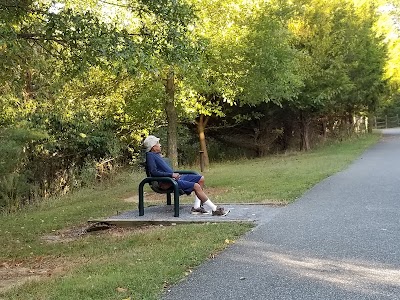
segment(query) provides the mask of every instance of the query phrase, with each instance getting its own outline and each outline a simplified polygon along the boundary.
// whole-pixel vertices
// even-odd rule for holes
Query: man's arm
[[[146,162],[148,170],[151,176],[160,177],[173,177],[173,172],[162,159],[160,156],[151,152],[147,152],[149,153],[146,153]]]

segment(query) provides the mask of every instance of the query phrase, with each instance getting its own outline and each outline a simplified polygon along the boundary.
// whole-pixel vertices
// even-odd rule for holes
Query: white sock
[[[204,204],[210,207],[212,211],[216,211],[217,207],[209,198],[208,200],[204,202]]]
[[[197,196],[196,194],[194,202],[194,207],[195,209],[200,207],[201,205],[201,201]]]

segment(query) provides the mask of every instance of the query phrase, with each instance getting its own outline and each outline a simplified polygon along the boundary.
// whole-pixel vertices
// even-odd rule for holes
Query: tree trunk
[[[328,118],[322,118],[321,122],[322,130],[322,134],[323,142],[326,142],[328,135]]]
[[[284,122],[283,127],[283,134],[281,148],[285,151],[289,149],[290,147],[291,141],[293,137],[293,123],[292,119],[288,118],[285,118],[283,122]]]
[[[208,120],[208,118],[201,114],[198,122],[197,123],[197,128],[199,136],[200,146],[200,151],[202,151],[203,152],[204,166],[207,169],[209,166],[209,160],[206,142],[205,135],[205,130]]]
[[[310,147],[309,134],[309,123],[310,123],[307,117],[302,113],[301,114],[300,118],[301,132],[300,131],[301,139],[301,144],[300,149],[303,151],[308,151],[312,148]]]
[[[172,68],[170,68],[167,77],[165,85],[166,96],[166,103],[165,108],[167,119],[167,155],[170,160],[172,165],[174,169],[178,167],[177,139],[177,132],[178,122],[177,113],[175,108],[174,97],[175,87],[174,76],[174,72]]]

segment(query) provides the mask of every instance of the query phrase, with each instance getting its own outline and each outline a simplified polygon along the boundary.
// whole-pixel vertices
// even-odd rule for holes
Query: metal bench
[[[179,196],[185,194],[183,190],[179,189],[177,182],[173,178],[169,177],[151,177],[147,167],[146,161],[142,164],[145,168],[147,177],[142,180],[139,185],[139,202],[138,206],[139,210],[139,216],[144,216],[144,185],[148,183],[153,191],[160,194],[166,194],[167,200],[167,205],[171,205],[171,201],[172,199],[171,194],[175,195],[174,196],[174,217],[179,217]],[[171,183],[171,187],[167,189],[160,189],[159,182]],[[183,171],[185,170],[178,171],[177,169],[176,173],[183,174],[193,174],[200,175],[194,171]],[[170,163],[168,159],[164,159],[169,163]]]

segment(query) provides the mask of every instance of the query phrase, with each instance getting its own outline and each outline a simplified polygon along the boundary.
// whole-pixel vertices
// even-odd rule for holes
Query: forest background
[[[200,150],[206,168],[211,162],[245,157],[249,158],[287,151],[307,150],[326,141],[342,139],[371,130],[373,117],[380,113],[397,113],[400,109],[400,84],[399,1],[361,0],[184,0],[59,0],[0,0],[0,210],[11,212],[50,196],[63,194],[80,187],[104,180],[122,168],[130,167],[141,161],[142,141],[147,134],[155,134],[161,137],[173,166],[198,164]]]

